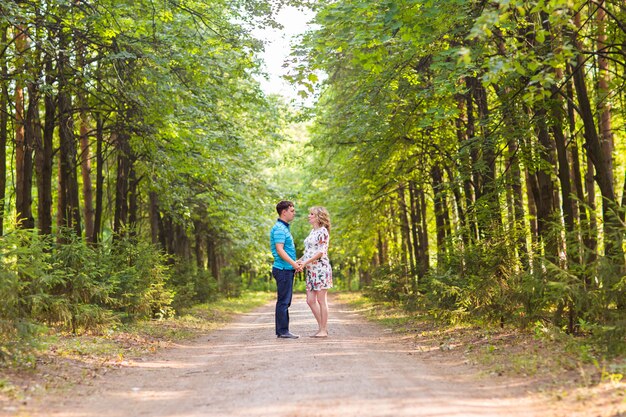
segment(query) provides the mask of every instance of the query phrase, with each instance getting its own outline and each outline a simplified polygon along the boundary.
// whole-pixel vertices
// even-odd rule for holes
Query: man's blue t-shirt
[[[282,270],[293,270],[293,267],[279,256],[276,250],[276,243],[282,243],[285,251],[290,257],[291,259],[296,260],[296,251],[294,241],[290,231],[289,224],[279,219],[278,220],[271,230],[270,235],[270,243],[272,254],[274,258],[273,267]]]

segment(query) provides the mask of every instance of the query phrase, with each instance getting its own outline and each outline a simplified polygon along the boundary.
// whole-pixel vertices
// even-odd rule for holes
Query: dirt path
[[[26,416],[73,417],[161,416],[182,417],[209,416],[296,416],[300,417],[393,416],[442,416],[449,417],[472,416],[545,416],[543,405],[532,402],[524,393],[524,387],[508,385],[500,378],[479,380],[468,366],[449,362],[435,363],[421,359],[419,353],[380,326],[369,323],[344,305],[332,303],[329,324],[331,336],[327,339],[309,338],[317,326],[302,297],[297,296],[291,308],[291,330],[303,336],[297,340],[275,339],[274,334],[273,304],[241,316],[226,328],[214,332],[195,342],[178,346],[142,361],[131,362],[128,367],[110,372],[91,386],[79,386],[70,390],[70,395],[60,395],[44,404],[34,404],[19,414]]]

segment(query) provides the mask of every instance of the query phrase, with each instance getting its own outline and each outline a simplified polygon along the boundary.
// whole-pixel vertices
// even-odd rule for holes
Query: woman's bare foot
[[[328,337],[328,333],[325,331],[320,331],[313,336],[311,337],[322,338]]]

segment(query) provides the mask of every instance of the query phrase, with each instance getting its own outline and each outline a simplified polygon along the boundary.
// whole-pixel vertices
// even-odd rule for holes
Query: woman
[[[307,302],[317,321],[319,327],[318,331],[313,337],[323,338],[328,336],[327,324],[328,318],[327,290],[332,287],[332,269],[327,255],[329,244],[330,218],[328,211],[324,207],[316,206],[309,210],[308,220],[313,229],[304,241],[305,248],[303,256],[297,261],[306,271]]]

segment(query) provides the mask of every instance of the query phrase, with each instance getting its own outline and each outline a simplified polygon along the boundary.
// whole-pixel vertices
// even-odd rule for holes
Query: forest
[[[294,200],[298,213],[293,234],[300,244],[308,231],[304,214],[311,205],[326,205],[333,221],[330,254],[338,290],[362,290],[373,298],[393,301],[451,322],[479,321],[491,326],[550,326],[594,340],[608,353],[623,353],[626,346],[626,6],[622,0],[494,0],[275,1],[249,0],[114,0],[0,1],[0,299],[0,360],[14,360],[47,327],[73,332],[102,331],[119,322],[173,316],[190,305],[252,289],[271,289],[268,231],[275,220],[275,203],[282,199]],[[273,17],[284,6],[311,8],[315,13],[310,29],[293,44],[287,78],[310,104],[299,105],[261,90],[263,39],[254,38],[254,28],[280,27]]]

